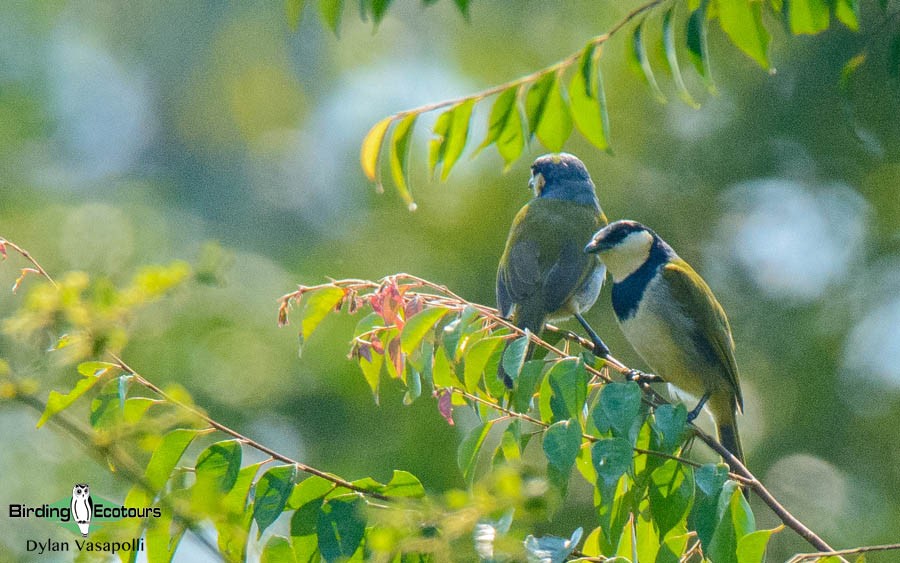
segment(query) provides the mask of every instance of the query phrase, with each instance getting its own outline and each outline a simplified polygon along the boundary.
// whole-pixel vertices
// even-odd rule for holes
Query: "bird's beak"
[[[540,195],[543,188],[545,184],[545,180],[543,176],[540,172],[536,172],[538,173],[533,173],[529,181],[529,187],[536,197]]]
[[[604,238],[595,235],[589,243],[585,246],[584,251],[586,253],[596,253],[601,252],[608,249],[609,247]]]

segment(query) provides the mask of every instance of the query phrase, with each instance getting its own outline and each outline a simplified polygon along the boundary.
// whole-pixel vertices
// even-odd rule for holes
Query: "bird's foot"
[[[630,369],[625,375],[626,381],[633,381],[641,385],[661,381],[661,379],[657,375],[645,373],[635,369]]]

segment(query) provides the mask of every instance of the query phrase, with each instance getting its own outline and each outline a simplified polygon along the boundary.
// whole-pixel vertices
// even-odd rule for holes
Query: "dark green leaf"
[[[293,492],[297,469],[295,465],[285,465],[272,468],[265,473],[256,484],[253,512],[253,517],[257,524],[259,536],[279,517],[284,510],[288,500]]]
[[[301,329],[299,335],[301,346],[310,336],[315,329],[345,296],[345,292],[342,288],[336,287],[324,287],[324,288],[304,294],[302,298]]]
[[[278,535],[272,537],[266,542],[261,555],[260,563],[279,563],[283,562],[290,563],[294,563],[297,561],[295,557],[293,549],[287,538]]]
[[[594,443],[591,450],[593,464],[599,478],[608,487],[613,486],[621,476],[631,469],[633,460],[631,444],[625,439],[616,437],[601,439]]]
[[[212,444],[198,456],[195,468],[195,474],[196,480],[195,489],[205,495],[213,496],[227,492],[235,485],[241,468],[242,454],[241,444],[236,440],[227,440]]]
[[[684,405],[680,403],[677,405],[667,404],[657,407],[654,413],[652,426],[654,431],[651,442],[654,448],[665,453],[674,453],[682,443],[687,426],[687,411]]]
[[[440,319],[450,312],[449,309],[437,308],[425,309],[409,318],[403,328],[401,335],[401,349],[405,354],[410,354],[418,348],[424,338]]]
[[[768,48],[770,37],[762,22],[762,3],[755,1],[728,1],[717,3],[720,25],[732,42],[765,69],[769,68],[768,53]]]
[[[415,210],[416,206],[409,190],[407,179],[407,169],[410,141],[418,114],[410,114],[398,122],[393,131],[390,146],[389,157],[393,181],[398,192],[403,200],[411,211]],[[376,17],[376,22],[381,18]]]
[[[900,78],[900,34],[896,34],[892,39],[889,52],[889,60],[888,58],[889,65],[888,69],[891,76],[892,76],[896,79]]]
[[[675,5],[664,12],[662,20],[663,44],[667,63],[680,97],[686,104],[696,109],[700,107],[698,103],[693,99],[684,82],[680,69],[678,61],[675,39],[674,23],[675,15]]]
[[[422,384],[420,372],[410,365],[408,365],[408,375],[406,380],[407,388],[403,398],[404,405],[410,405],[421,396]]]
[[[568,474],[573,467],[582,442],[582,435],[581,428],[577,421],[571,419],[553,424],[544,432],[543,449],[549,463],[562,473]]]
[[[749,506],[740,489],[734,481],[726,481],[719,496],[717,508],[717,516],[719,520],[709,546],[709,556],[714,561],[728,563],[738,563],[737,552],[738,540],[746,535],[755,531],[755,525],[754,518]]]
[[[636,382],[612,382],[603,386],[599,399],[591,414],[593,421],[601,433],[612,431],[613,436],[626,438],[633,444],[636,437],[637,423],[641,413],[641,391]]]
[[[343,10],[344,0],[320,0],[319,5],[320,11],[323,19],[336,35],[338,34]]]
[[[802,34],[816,34],[828,28],[830,23],[830,11],[826,0],[791,0],[788,5],[788,12],[791,32],[797,35]]]
[[[523,367],[529,345],[529,338],[527,335],[517,338],[510,342],[503,353],[502,362],[503,369],[513,382],[516,381]]]
[[[512,113],[518,113],[517,94],[517,87],[510,87],[500,93],[495,100],[492,106],[489,121],[488,131],[484,140],[476,150],[476,154],[499,139]]]
[[[646,47],[643,38],[643,29],[646,20],[642,20],[640,24],[636,26],[632,36],[631,63],[633,68],[642,75],[656,98],[659,102],[664,103],[667,101],[665,96],[662,92],[657,83],[647,55]]]
[[[707,19],[707,11],[709,0],[702,0],[699,7],[690,14],[687,24],[687,45],[691,60],[710,93],[715,93],[716,89],[712,77],[707,36],[708,32]]]
[[[364,504],[362,499],[356,498],[350,501],[342,500],[331,500],[325,503],[321,507],[317,523],[317,531],[319,547],[322,557],[329,562],[350,557],[356,552],[364,536],[366,523],[362,513]]]
[[[569,88],[569,94],[573,119],[581,134],[601,150],[609,150],[609,123],[606,111],[605,97],[598,63],[599,51],[593,42],[588,44],[581,56],[578,65],[578,71],[574,73]]]
[[[387,11],[387,9],[391,3],[392,0],[371,0],[371,9],[374,22],[377,25],[383,18]]]
[[[477,426],[470,431],[466,437],[460,444],[458,450],[458,464],[463,474],[464,479],[471,484],[474,481],[475,471],[478,459],[478,455],[485,440],[493,425],[493,420]]]
[[[170,477],[178,462],[193,439],[198,435],[199,431],[191,429],[175,429],[164,435],[160,443],[154,450],[150,460],[145,470],[145,483],[155,491],[161,490]]]
[[[540,407],[542,419],[548,422],[554,422],[571,418],[583,421],[583,409],[587,394],[587,383],[589,378],[583,363],[579,360],[573,358],[557,361],[548,372],[542,385],[540,399]]]
[[[718,500],[724,485],[728,478],[728,467],[723,464],[707,464],[694,470],[695,490],[695,500],[689,518],[689,528],[696,531],[704,550],[708,550],[714,533],[718,523],[717,512]]]
[[[693,471],[689,468],[674,460],[667,460],[651,474],[651,484],[649,490],[649,497],[650,507],[660,535],[664,536],[677,525],[686,519],[693,500],[694,490]]]
[[[513,409],[518,412],[527,412],[531,407],[532,401],[543,371],[544,363],[542,360],[532,360],[525,363],[519,375],[516,387],[513,393],[512,402]]]

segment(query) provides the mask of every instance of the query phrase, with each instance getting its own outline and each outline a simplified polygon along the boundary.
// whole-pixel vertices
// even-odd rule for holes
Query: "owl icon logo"
[[[89,484],[75,484],[73,488],[71,504],[71,514],[83,536],[87,537],[94,506],[93,501],[90,495]]]

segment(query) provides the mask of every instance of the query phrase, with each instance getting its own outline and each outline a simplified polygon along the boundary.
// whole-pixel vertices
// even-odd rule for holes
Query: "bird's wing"
[[[580,286],[590,269],[590,262],[597,260],[594,256],[587,254],[583,251],[583,241],[568,240],[561,248],[557,260],[552,266],[542,284],[542,290],[546,307],[549,312],[555,312],[562,308]]]
[[[705,347],[724,369],[730,383],[734,390],[738,406],[742,408],[743,404],[739,382],[738,371],[734,356],[734,344],[729,323],[723,309],[706,283],[687,263],[678,258],[666,264],[662,270],[662,275],[682,303],[686,315],[696,319],[695,334],[691,336],[698,346]]]
[[[512,314],[513,305],[524,301],[536,293],[540,286],[540,267],[539,263],[540,251],[539,244],[534,240],[528,239],[524,240],[511,238],[506,254],[506,259],[501,261],[497,277],[497,291],[498,307],[503,316],[508,317]]]

